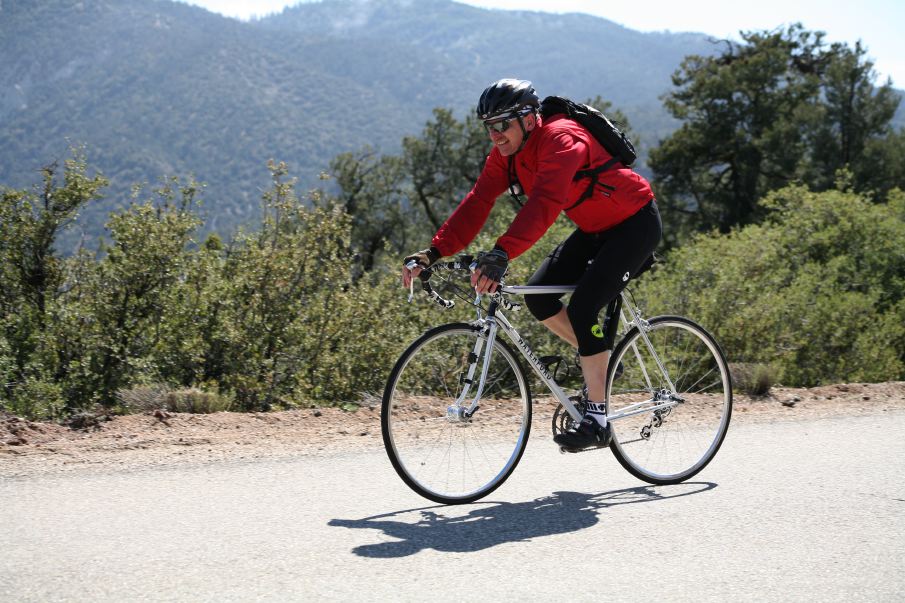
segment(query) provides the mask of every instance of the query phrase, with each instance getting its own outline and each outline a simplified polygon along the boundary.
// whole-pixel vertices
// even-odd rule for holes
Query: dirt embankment
[[[375,404],[352,412],[331,408],[265,413],[172,414],[159,411],[148,414],[106,418],[84,417],[71,426],[24,421],[15,417],[0,415],[0,477],[8,477],[92,469],[127,469],[143,466],[165,466],[179,463],[271,458],[350,451],[381,446],[379,405]],[[735,396],[733,424],[763,421],[812,420],[826,417],[878,413],[905,410],[905,381],[876,384],[848,384],[799,389],[776,387],[765,397]],[[545,399],[536,402],[533,437],[550,437],[549,421],[553,407]]]

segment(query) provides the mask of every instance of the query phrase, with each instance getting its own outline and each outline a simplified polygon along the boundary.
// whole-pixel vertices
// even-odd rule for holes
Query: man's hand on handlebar
[[[413,279],[419,275],[424,269],[428,268],[436,262],[441,256],[440,251],[433,247],[412,254],[404,258],[402,272],[402,283],[404,287],[410,288]]]
[[[508,269],[508,255],[503,249],[496,247],[490,251],[480,253],[474,258],[464,255],[455,263],[464,267],[472,265],[471,285],[479,295],[495,293]],[[420,276],[422,272],[435,264],[442,256],[437,248],[432,247],[412,254],[403,258],[402,275],[402,285],[412,291],[414,279]]]
[[[508,254],[502,249],[496,247],[488,252],[483,252],[478,255],[476,259],[476,268],[471,276],[471,284],[475,289],[478,294],[491,294],[495,292],[499,286],[500,282],[508,269]]]

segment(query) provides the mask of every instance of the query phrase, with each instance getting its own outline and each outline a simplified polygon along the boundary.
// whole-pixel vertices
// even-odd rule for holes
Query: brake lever
[[[410,279],[410,289],[408,297],[408,303],[412,303],[414,296],[414,279],[413,275]],[[404,265],[410,272],[418,265],[415,260],[411,260]]]

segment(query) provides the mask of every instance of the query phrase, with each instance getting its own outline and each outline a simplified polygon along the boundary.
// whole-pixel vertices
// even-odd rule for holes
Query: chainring
[[[565,409],[561,402],[554,411],[552,419],[552,432],[554,436],[565,432],[575,425],[575,421]],[[574,396],[569,398],[576,407],[580,414],[584,415],[586,410],[586,402],[582,400],[580,396]]]

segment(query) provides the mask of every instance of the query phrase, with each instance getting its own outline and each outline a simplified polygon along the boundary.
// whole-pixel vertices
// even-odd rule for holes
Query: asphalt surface
[[[716,460],[690,483],[665,487],[646,486],[624,471],[608,451],[561,456],[546,434],[533,434],[523,461],[509,480],[485,501],[458,507],[440,507],[413,494],[398,478],[381,450],[337,456],[305,456],[283,461],[231,463],[2,479],[0,492],[0,601],[276,601],[320,599],[377,601],[530,600],[711,601],[905,601],[905,413],[893,412],[857,418],[733,426]]]

